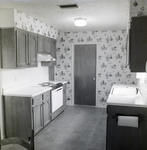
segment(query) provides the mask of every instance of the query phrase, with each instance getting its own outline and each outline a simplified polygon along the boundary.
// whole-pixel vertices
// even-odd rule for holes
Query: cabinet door
[[[38,39],[38,43],[37,41],[38,45],[38,49],[37,47],[38,50],[38,53],[43,53],[43,46],[44,42],[42,41],[44,41],[44,37],[43,36],[39,36],[37,37]]]
[[[1,57],[2,63],[1,61],[2,68],[7,69],[12,69],[16,68],[16,45],[15,47],[16,42],[15,33],[15,29],[13,28],[9,28],[11,29],[1,29],[1,35],[0,40],[1,38],[0,42],[1,40]]]
[[[19,67],[24,67],[28,66],[29,61],[28,58],[29,54],[28,53],[28,42],[27,33],[24,31],[20,30],[16,30],[16,52],[17,50],[16,57],[17,55],[16,60],[16,66]]]
[[[146,53],[147,49],[147,17],[136,17],[132,18],[132,20],[130,34],[130,66],[131,72],[145,72],[145,66],[147,59],[147,51]]]
[[[43,121],[42,114],[43,116],[42,111],[42,101],[41,103],[35,104],[34,108],[33,106],[34,118],[34,134],[36,135],[43,127]]]
[[[56,40],[54,39],[50,39],[52,40],[52,44],[51,55],[53,58],[56,58]]]
[[[51,39],[46,37],[44,41],[44,46],[43,44],[44,48],[43,46],[44,52],[44,53],[49,54],[51,53],[52,45],[51,41],[52,43]]]
[[[7,138],[17,137],[23,139],[28,142],[30,141],[30,137],[32,141],[33,140],[32,129],[32,115],[31,102],[31,98],[27,97],[9,96],[5,96],[3,97],[4,117],[4,126],[6,139]]]
[[[50,91],[46,91],[48,92],[43,93],[43,117],[44,119],[43,118],[44,126],[46,126],[50,121]]]
[[[37,36],[35,34],[29,33],[29,66],[33,67],[37,66]]]
[[[48,100],[44,101],[43,102],[43,113],[44,119],[43,117],[44,126],[46,126],[50,121],[50,101]]]

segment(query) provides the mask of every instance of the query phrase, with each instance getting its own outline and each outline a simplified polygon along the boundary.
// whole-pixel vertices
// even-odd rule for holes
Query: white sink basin
[[[114,86],[112,93],[110,94],[115,95],[128,95],[126,96],[131,95],[136,95],[136,88],[134,87],[129,87],[125,86],[127,87],[119,87],[115,88]]]
[[[136,99],[136,95],[132,96],[122,96],[116,99],[118,100],[114,102],[120,103],[129,104],[135,104]]]
[[[114,85],[111,90],[110,94],[107,100],[107,105],[111,105],[126,106],[146,106],[147,108],[147,104],[145,102],[139,89],[134,86],[120,85]]]

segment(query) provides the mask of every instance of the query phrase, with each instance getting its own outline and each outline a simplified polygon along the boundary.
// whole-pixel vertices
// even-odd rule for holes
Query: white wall
[[[0,26],[1,28],[6,27],[4,28],[9,27],[14,27],[14,9],[1,9],[0,12]]]
[[[48,67],[42,67],[39,61],[38,63],[38,67],[33,68],[19,69],[5,69],[7,70],[3,69],[2,72],[2,88],[6,88],[22,84],[27,84],[28,82],[28,84],[32,82],[43,80],[48,80]]]

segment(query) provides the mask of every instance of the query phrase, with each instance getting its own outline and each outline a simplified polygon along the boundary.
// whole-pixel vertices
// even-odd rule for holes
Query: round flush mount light
[[[75,18],[74,21],[74,25],[76,26],[83,27],[81,26],[86,26],[87,24],[87,19],[85,18]]]

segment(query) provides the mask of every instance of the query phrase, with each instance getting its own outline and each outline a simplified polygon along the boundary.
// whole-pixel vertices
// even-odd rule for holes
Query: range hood
[[[38,54],[37,57],[37,61],[46,61],[47,62],[51,61],[55,61],[57,60],[50,55],[48,54]]]

